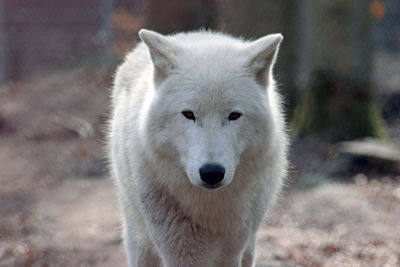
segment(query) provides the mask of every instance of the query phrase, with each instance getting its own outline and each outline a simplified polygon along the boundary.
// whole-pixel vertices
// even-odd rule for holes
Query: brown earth
[[[111,69],[82,68],[78,70],[39,75],[25,81],[0,86],[0,266],[127,266],[119,232],[119,211],[111,179],[107,175],[104,159],[104,131],[108,105],[107,88],[111,81]],[[328,183],[305,190],[287,190],[281,202],[272,212],[268,225],[261,229],[258,236],[257,266],[400,266],[400,184],[389,179],[371,180],[359,174],[353,183]]]

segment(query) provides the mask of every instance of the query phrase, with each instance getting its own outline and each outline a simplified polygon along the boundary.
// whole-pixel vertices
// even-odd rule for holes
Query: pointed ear
[[[175,57],[178,51],[177,45],[167,37],[153,31],[142,29],[138,32],[141,39],[147,46],[149,50],[154,67],[155,71],[155,79],[158,80],[166,76],[170,70],[176,66]]]
[[[260,38],[250,43],[247,49],[248,53],[248,57],[247,66],[250,70],[255,76],[257,80],[261,85],[266,86],[273,67],[280,44],[283,38],[282,34],[271,34]]]

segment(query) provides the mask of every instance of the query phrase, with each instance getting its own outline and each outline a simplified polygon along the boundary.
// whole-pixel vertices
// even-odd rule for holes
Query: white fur
[[[113,111],[110,134],[112,172],[115,177],[123,212],[124,240],[130,266],[205,266],[253,266],[256,232],[266,212],[279,193],[287,168],[287,143],[280,101],[272,75],[272,68],[282,35],[278,34],[271,35],[249,42],[212,32],[194,32],[165,36],[142,29],[139,34],[144,43],[139,44],[118,69],[113,90]],[[213,161],[225,167],[225,177],[220,188],[211,190],[202,187],[199,170],[202,165]],[[189,120],[180,113],[184,110],[194,111],[197,120]],[[238,120],[229,121],[228,116],[233,110],[243,114]]]

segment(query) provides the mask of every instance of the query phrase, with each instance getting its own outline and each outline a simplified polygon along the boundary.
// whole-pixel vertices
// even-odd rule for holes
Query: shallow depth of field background
[[[252,39],[274,32],[282,32],[284,37],[275,71],[283,95],[291,139],[291,168],[283,198],[273,211],[267,225],[262,227],[258,236],[257,266],[400,266],[400,2],[396,0],[231,0],[171,0],[167,1],[145,0],[0,0],[0,266],[127,266],[120,236],[119,213],[116,197],[104,158],[105,129],[109,111],[109,91],[115,69],[125,54],[134,48],[138,41],[137,31],[143,27],[166,34],[203,28],[221,31]]]

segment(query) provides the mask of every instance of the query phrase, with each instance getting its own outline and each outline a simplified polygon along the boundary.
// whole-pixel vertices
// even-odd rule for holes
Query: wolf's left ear
[[[148,47],[153,64],[155,73],[154,74],[156,80],[164,78],[168,73],[172,69],[176,66],[175,57],[178,51],[177,45],[171,40],[167,37],[153,31],[143,29],[139,31],[139,36],[141,39]]]
[[[250,43],[248,47],[246,48],[248,52],[248,57],[247,66],[250,70],[255,76],[258,82],[264,86],[266,86],[273,67],[280,44],[283,38],[282,34],[271,34],[260,38]]]

